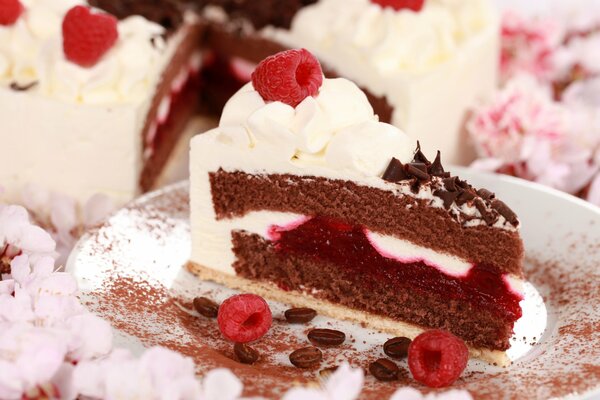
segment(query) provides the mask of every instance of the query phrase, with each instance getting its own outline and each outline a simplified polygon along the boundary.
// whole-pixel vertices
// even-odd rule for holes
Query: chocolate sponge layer
[[[367,274],[357,274],[350,270],[324,261],[289,254],[283,255],[269,242],[259,236],[242,231],[236,231],[232,233],[233,250],[236,256],[236,261],[233,266],[239,276],[252,280],[274,283],[284,290],[304,291],[319,299],[325,300],[357,310],[411,323],[427,328],[437,328],[449,330],[475,347],[481,347],[496,350],[506,350],[509,346],[509,339],[512,334],[512,321],[501,318],[490,310],[474,307],[466,301],[450,299],[443,293],[419,290],[407,285],[395,285],[391,288],[388,282]]]
[[[309,216],[324,216],[348,222],[352,225],[362,225],[373,231],[411,241],[418,245],[463,258],[473,263],[492,265],[501,272],[522,276],[523,244],[517,232],[486,226],[464,227],[444,209],[429,206],[429,201],[395,194],[389,191],[358,185],[350,181],[330,180],[319,177],[304,177],[292,175],[253,175],[240,172],[227,172],[220,170],[210,174],[213,203],[217,218],[222,219],[242,216],[253,211],[265,210],[296,213]]]

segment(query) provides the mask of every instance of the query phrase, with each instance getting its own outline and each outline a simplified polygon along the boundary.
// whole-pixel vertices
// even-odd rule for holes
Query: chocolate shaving
[[[436,157],[434,161],[429,167],[428,169],[430,174],[434,176],[438,176],[441,177],[445,175],[445,172],[441,162],[441,152],[438,150]]]
[[[449,177],[451,178],[446,178],[442,181],[444,185],[445,189],[451,192],[456,192],[458,189],[456,183],[457,178],[455,177]]]
[[[516,214],[503,202],[497,199],[493,199],[491,203],[493,209],[494,209],[501,215],[510,223],[514,226],[518,226],[518,218]]]
[[[442,199],[444,203],[444,208],[449,210],[451,206],[455,201],[458,195],[458,192],[452,192],[441,190],[434,190],[433,195]]]
[[[489,211],[488,210],[483,200],[479,199],[476,199],[474,203],[475,206],[480,213],[485,222],[490,226],[494,224],[498,219],[498,215],[495,214]]]
[[[495,198],[495,194],[492,192],[484,188],[480,188],[482,189],[477,190],[477,194],[482,198],[485,200],[490,200]]]
[[[38,85],[38,81],[35,81],[22,85],[16,82],[12,82],[10,85],[10,89],[14,90],[15,91],[27,91]]]
[[[427,172],[427,165],[423,163],[414,162],[406,165],[406,172],[412,176],[420,180],[429,180],[430,176]]]
[[[421,150],[420,142],[418,140],[417,142],[417,148],[414,155],[413,159],[413,163],[422,163],[426,165],[430,165],[431,164]]]
[[[396,158],[392,158],[382,178],[386,181],[391,182],[397,182],[408,179],[411,177],[406,173],[404,165]]]
[[[460,191],[458,196],[456,200],[457,205],[461,206],[462,205],[476,198],[476,194],[470,190],[462,190],[464,191]]]

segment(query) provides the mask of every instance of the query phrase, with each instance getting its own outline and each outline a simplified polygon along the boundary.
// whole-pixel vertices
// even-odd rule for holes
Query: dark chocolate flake
[[[448,210],[455,201],[458,195],[458,192],[451,192],[438,189],[433,192],[433,195],[442,199],[444,203],[444,208]]]
[[[37,85],[39,81],[35,81],[25,84],[20,84],[16,82],[13,82],[10,84],[10,88],[15,91],[27,91],[31,89]]]
[[[412,176],[420,180],[429,180],[430,176],[427,172],[427,165],[423,163],[415,162],[414,163],[410,163],[406,165],[406,172]]]
[[[458,188],[457,187],[456,182],[457,178],[455,177],[448,177],[450,178],[446,178],[442,181],[446,190],[450,192],[456,192]]]
[[[474,203],[476,208],[480,213],[485,222],[490,226],[494,224],[497,220],[498,219],[498,215],[488,210],[484,202],[480,199],[476,199]]]
[[[518,225],[518,218],[516,214],[503,202],[497,199],[493,199],[491,204],[494,209],[501,215],[510,223],[514,226]]]
[[[392,158],[382,178],[386,181],[391,182],[397,182],[408,179],[411,177],[406,173],[404,165],[396,158]]]
[[[427,165],[431,164],[427,158],[425,156],[421,150],[420,142],[418,140],[417,143],[417,148],[414,155],[413,159],[413,163],[422,163]]]
[[[445,172],[441,162],[441,154],[439,150],[433,163],[429,166],[428,170],[431,175],[441,177],[445,175]]]
[[[484,188],[477,190],[477,194],[485,200],[490,200],[494,198],[495,198],[495,194],[492,192]]]
[[[476,194],[472,191],[468,189],[466,190],[460,191],[458,196],[456,199],[456,203],[460,206],[476,198]]]

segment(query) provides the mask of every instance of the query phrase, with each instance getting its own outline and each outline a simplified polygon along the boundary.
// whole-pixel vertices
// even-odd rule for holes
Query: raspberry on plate
[[[66,58],[70,61],[83,67],[91,67],[98,63],[102,56],[112,48],[118,39],[117,20],[114,16],[102,13],[93,13],[88,7],[82,6],[75,6],[68,11],[64,18],[62,26],[63,38],[63,47]]]
[[[272,313],[267,303],[262,297],[252,294],[241,294],[230,297],[220,305],[217,319],[220,330],[225,337],[230,340],[239,343],[245,343],[257,340],[266,334],[272,323]]]
[[[439,330],[431,330],[423,333],[413,340],[409,347],[408,356],[408,362],[409,368],[415,380],[427,386],[436,388],[448,386],[457,380],[467,365],[468,357],[468,349],[464,342],[447,331]]]
[[[295,107],[307,97],[317,95],[323,81],[323,73],[319,62],[314,55],[304,49],[294,49],[278,53],[265,59],[260,63],[252,74],[252,82],[254,87],[265,101],[279,101]]]
[[[372,0],[370,1],[381,6],[385,8],[388,7],[392,8],[397,11],[404,9],[409,9],[413,11],[417,12],[421,10],[424,4],[425,0]]]
[[[9,26],[14,24],[20,17],[24,10],[23,6],[19,0],[0,0],[0,26]]]

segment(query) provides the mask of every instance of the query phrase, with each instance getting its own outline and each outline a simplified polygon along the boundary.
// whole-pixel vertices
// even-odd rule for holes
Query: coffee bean
[[[293,308],[285,311],[284,315],[286,319],[289,323],[306,323],[312,320],[317,314],[315,310],[310,308]]]
[[[312,329],[308,334],[308,338],[312,343],[316,345],[327,346],[336,346],[342,344],[345,340],[345,334],[340,331],[328,329]]]
[[[381,381],[393,381],[398,379],[399,368],[395,363],[387,359],[381,358],[374,362],[369,365],[369,370],[372,375],[377,379]]]
[[[405,337],[396,337],[386,341],[384,345],[383,344],[384,353],[390,357],[396,359],[401,359],[405,358],[408,354],[408,348],[411,342],[411,340]]]
[[[314,347],[310,346],[296,350],[290,354],[289,358],[291,363],[295,366],[299,368],[309,368],[321,362],[322,358],[322,352],[318,349]]]
[[[242,343],[236,343],[234,346],[234,352],[239,361],[244,364],[253,364],[257,361],[259,357],[259,353],[254,349],[246,344]]]
[[[197,297],[193,299],[193,304],[196,311],[202,315],[208,318],[217,318],[219,306],[213,301],[205,297]]]

